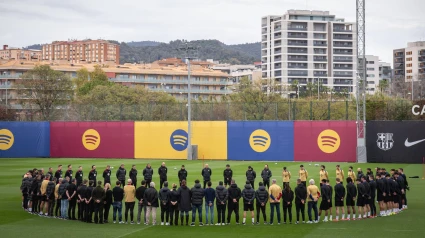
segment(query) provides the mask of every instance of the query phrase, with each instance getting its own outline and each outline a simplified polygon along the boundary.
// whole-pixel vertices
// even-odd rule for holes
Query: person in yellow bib
[[[336,165],[336,178],[338,178],[341,180],[339,181],[344,181],[344,173],[342,169],[341,170],[340,165]]]
[[[307,188],[308,211],[309,220],[307,223],[311,224],[312,223],[318,223],[318,211],[317,204],[319,197],[319,190],[315,183],[314,179],[311,179],[309,182],[310,185]],[[311,213],[313,209],[314,211],[314,220],[312,219],[312,215]]]
[[[283,187],[285,188],[287,184],[289,186],[290,181],[291,177],[291,173],[287,170],[287,167],[283,167],[282,177],[283,181]]]
[[[328,180],[329,180],[328,173],[325,169],[325,166],[323,165],[321,165],[321,169],[319,173],[320,181],[325,180],[323,179]],[[320,182],[320,187],[322,186],[322,182]]]
[[[356,176],[353,170],[353,167],[351,166],[350,165],[347,176],[349,177],[354,181],[356,181]]]
[[[300,165],[299,176],[299,178],[304,185],[306,187],[307,187],[306,183],[308,176],[308,174],[307,169],[306,171],[303,165]]]

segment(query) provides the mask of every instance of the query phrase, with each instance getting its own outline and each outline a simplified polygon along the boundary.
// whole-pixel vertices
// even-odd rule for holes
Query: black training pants
[[[178,225],[178,221],[179,213],[178,204],[174,205],[170,204],[169,207],[170,224],[171,225],[176,225],[176,226]]]
[[[283,205],[284,218],[284,222],[288,221],[287,220],[287,215],[289,215],[289,222],[292,222],[292,204],[288,205],[287,204]]]
[[[163,203],[160,204],[161,212],[161,222],[164,222],[168,223],[169,219],[169,205],[168,203],[164,205]],[[165,221],[164,218],[164,214],[165,216]]]
[[[62,215],[61,212],[61,199],[56,199],[55,215],[56,217],[60,217]]]
[[[299,216],[301,212],[302,218],[302,220],[305,221],[305,204],[299,203],[295,203],[296,207],[296,217],[297,221],[300,221]]]
[[[135,202],[125,202],[125,220],[127,223],[128,219],[128,213],[130,210],[130,217],[131,221],[133,221],[134,215],[134,210]]]
[[[103,212],[104,216],[104,222],[107,222],[108,221],[109,213],[111,205],[112,204],[105,204],[104,207],[104,214]]]
[[[265,180],[263,179],[264,186],[268,188],[270,187],[270,180]]]
[[[76,205],[76,201],[75,199],[71,199],[69,202],[68,214],[68,218],[71,219],[75,220],[75,213]]]
[[[94,221],[96,224],[99,223],[103,223],[103,203],[101,202],[99,203],[94,203]]]
[[[371,216],[376,216],[377,212],[376,206],[375,203],[375,199],[373,196],[370,201],[371,201],[369,205],[370,205],[370,210]]]
[[[235,213],[236,221],[236,223],[239,223],[239,203],[235,203],[232,201],[230,201],[228,205],[228,210],[227,223],[230,223],[231,216],[233,212]]]
[[[217,214],[218,219],[218,223],[225,223],[225,216],[226,204],[217,204],[217,208],[218,216]]]
[[[85,207],[86,203],[83,201],[79,203],[78,204],[78,220],[83,221],[85,221],[84,216],[85,211]]]
[[[263,219],[265,223],[267,221],[266,214],[265,209],[266,211],[266,206],[264,205],[265,206],[260,206],[262,205],[257,203],[256,205],[257,215],[257,222],[259,222],[260,216],[260,211],[263,215]]]

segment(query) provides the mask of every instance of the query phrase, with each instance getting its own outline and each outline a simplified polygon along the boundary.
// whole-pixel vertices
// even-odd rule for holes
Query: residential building
[[[85,40],[81,41],[74,40],[70,41],[55,41],[50,44],[42,45],[42,59],[48,61],[54,62],[73,63],[85,63],[83,62],[92,63],[104,63],[119,64],[120,51],[119,45],[110,42],[105,40]]]
[[[210,67],[215,70],[219,70],[222,72],[230,75],[230,81],[234,85],[230,88],[235,91],[237,90],[237,86],[240,82],[241,79],[245,77],[249,80],[251,81],[261,79],[261,68],[259,68],[255,65],[237,65],[223,64],[220,64]]]
[[[398,49],[393,50],[394,75],[395,78],[403,78],[407,82],[416,81],[425,79],[425,41],[419,41],[417,42],[409,42],[406,48]]]
[[[3,45],[2,49],[0,49],[0,61],[16,60],[27,61],[40,61],[42,57],[41,56],[41,50],[25,49],[23,49],[15,47],[10,47],[7,45]]]
[[[366,59],[367,81],[367,91],[368,93],[373,94],[377,91],[379,90],[380,81],[383,80],[390,82],[391,78],[391,67],[390,63],[382,62],[380,61],[378,56],[368,55],[366,55]]]
[[[286,94],[285,89],[296,80],[300,84],[301,90],[305,89],[307,83],[317,83],[318,81],[325,86],[332,88],[336,91],[345,91],[355,93],[355,87],[357,78],[356,73],[357,57],[356,38],[356,23],[352,22],[345,22],[345,20],[332,15],[327,11],[290,10],[283,15],[270,15],[262,18],[261,34],[262,34],[261,50],[262,58],[262,77],[272,79],[282,86],[282,95]]]
[[[188,73],[186,65],[160,65],[156,63],[150,64],[142,64],[106,65],[102,65],[102,69],[107,75],[110,81],[131,87],[138,86],[144,87],[150,91],[161,92],[165,92],[181,100],[187,99],[188,87]],[[37,62],[10,61],[0,65],[0,97],[3,101],[8,97],[8,105],[12,107],[19,108],[18,103],[15,82],[26,72],[41,64],[49,64],[52,69],[63,72],[73,78],[77,77],[77,71],[83,68],[93,72],[95,64],[63,64],[44,62]],[[215,97],[218,99],[222,96],[233,92],[228,88],[233,84],[229,80],[229,75],[218,70],[209,69],[199,65],[193,65],[191,68],[191,95],[193,99]]]

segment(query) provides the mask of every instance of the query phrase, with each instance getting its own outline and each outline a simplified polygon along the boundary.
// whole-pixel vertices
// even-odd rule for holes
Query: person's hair
[[[301,165],[300,164],[300,168],[305,166]]]
[[[325,179],[323,179],[321,180],[322,184],[325,184],[327,180]]]
[[[70,178],[69,175],[68,177],[67,175],[66,180],[68,180],[69,182]]]
[[[340,167],[339,163],[337,166],[336,164],[336,167]]]
[[[50,174],[46,174],[45,176],[46,178],[50,178]]]
[[[80,168],[82,168],[82,166],[77,167]]]
[[[327,183],[329,183],[331,181],[327,179],[326,182]]]
[[[347,184],[348,183],[354,182],[353,181],[351,177],[347,177],[346,182],[347,180]]]
[[[297,183],[301,183],[301,179],[297,179]]]
[[[77,182],[76,181],[76,179],[74,177],[72,180],[71,178],[71,183]]]
[[[51,167],[48,168],[49,170],[53,168]],[[80,165],[80,167],[81,167],[81,166]]]
[[[235,184],[235,180],[233,178],[231,181],[231,184]]]
[[[314,185],[315,183],[314,179],[310,179],[309,182],[310,185]]]
[[[246,184],[250,184],[250,182],[248,181],[246,181]]]
[[[172,185],[173,190],[174,189],[178,188],[177,187],[177,186],[174,182]]]
[[[102,181],[98,181],[97,183],[99,187],[100,186],[102,185]]]
[[[325,169],[325,165],[321,165],[322,168]]]
[[[180,166],[184,168],[186,166],[184,165]]]
[[[122,166],[124,166],[124,164],[119,165]]]
[[[395,169],[391,169],[391,171],[395,171]]]
[[[69,168],[71,165],[70,163],[67,167]]]
[[[283,167],[284,170],[288,169],[286,168],[288,167]]]
[[[133,164],[132,167],[135,167],[137,165]]]
[[[108,167],[110,167],[110,165],[105,166]]]
[[[132,185],[132,181],[133,180],[129,179],[128,178],[127,183],[131,183]]]
[[[336,181],[339,182],[341,181],[340,178],[336,178]]]
[[[390,175],[388,174],[386,174],[386,177],[390,177]]]
[[[55,176],[53,179],[54,182],[57,182],[57,178]]]
[[[83,182],[83,184],[87,184],[88,180],[86,179],[84,179]]]
[[[92,165],[91,169],[92,168],[93,169],[95,165]]]
[[[109,183],[105,183],[104,186],[105,191],[106,190],[110,189],[110,184]]]
[[[275,184],[276,183],[276,179],[272,179],[272,183]]]
[[[186,183],[186,180],[182,180],[181,183],[182,187],[184,185],[185,187]]]
[[[259,182],[259,186],[263,186],[264,185],[263,182]]]
[[[223,181],[219,181],[219,185],[223,185]]]
[[[117,186],[122,184],[121,183],[120,181],[116,181],[116,184]]]
[[[59,178],[59,182],[62,182],[63,180],[63,178]]]
[[[353,167],[351,166],[348,167],[351,169],[353,169]]]
[[[61,165],[61,164],[57,166],[59,167],[63,166]],[[35,168],[34,170],[36,170]]]
[[[360,182],[361,182],[361,179],[360,178],[355,181]]]
[[[230,167],[229,163],[228,165],[227,163],[226,167]]]
[[[287,184],[286,182],[285,187],[286,188],[284,188],[287,193],[288,191],[288,194],[291,190],[291,188],[288,182]]]
[[[153,188],[155,187],[155,183],[154,182],[150,182],[150,187]]]
[[[195,181],[195,185],[196,184],[200,183],[200,180],[196,179]]]
[[[207,187],[211,187],[212,185],[211,181],[208,181],[207,185],[209,186]]]
[[[146,185],[146,181],[144,180],[142,180],[141,183],[141,185]]]
[[[166,180],[163,184],[164,187],[168,187],[168,182]]]
[[[403,168],[399,168],[399,171],[400,169],[403,173]]]
[[[371,168],[367,168],[367,170],[371,171]]]

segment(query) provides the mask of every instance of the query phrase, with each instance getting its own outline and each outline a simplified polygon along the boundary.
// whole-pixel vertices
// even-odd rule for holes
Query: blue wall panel
[[[0,122],[0,158],[14,158],[37,157],[50,157],[50,122]]]
[[[250,121],[245,122],[229,121],[228,124],[228,160],[262,161],[294,161],[294,129],[293,122],[283,122],[273,121],[269,122],[265,121]]]

